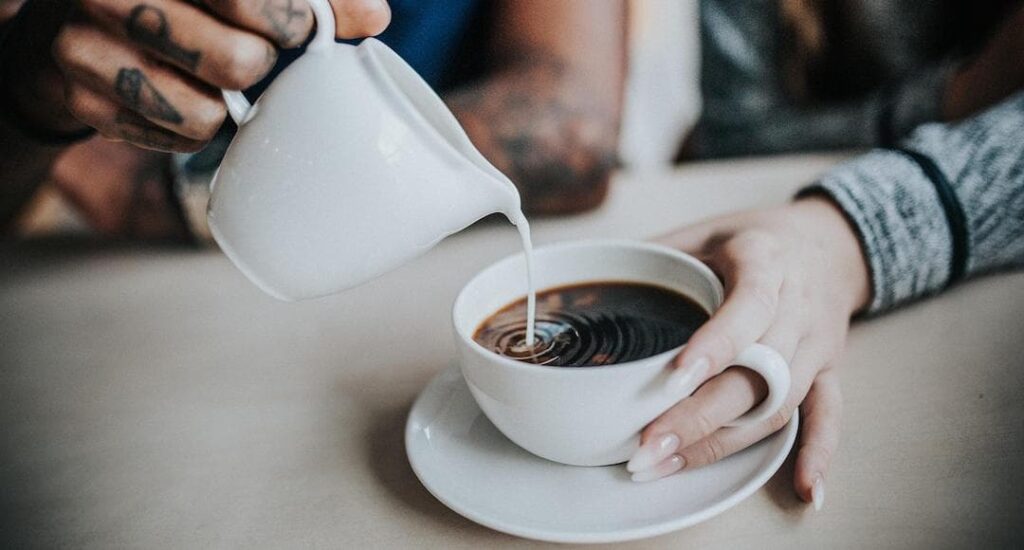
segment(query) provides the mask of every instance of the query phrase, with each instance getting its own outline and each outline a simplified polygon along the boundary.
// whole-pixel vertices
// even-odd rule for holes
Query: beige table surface
[[[515,547],[537,545],[478,526],[442,506],[418,483],[405,458],[401,435],[412,400],[453,354],[447,314],[459,287],[484,265],[518,249],[512,227],[490,222],[453,237],[426,256],[355,291],[311,303],[285,304],[262,295],[218,253],[76,243],[26,243],[0,246],[0,546],[99,548],[310,547]],[[1005,274],[974,281],[938,298],[856,326],[841,368],[845,397],[844,439],[827,484],[825,510],[816,514],[793,497],[789,461],[766,487],[730,511],[691,529],[632,544],[635,548],[888,548],[1023,547],[1024,535],[1024,274]],[[694,165],[665,175],[617,178],[609,203],[596,214],[535,223],[536,243],[583,237],[646,237],[687,221],[741,207],[777,203],[837,161],[839,157],[809,156]]]

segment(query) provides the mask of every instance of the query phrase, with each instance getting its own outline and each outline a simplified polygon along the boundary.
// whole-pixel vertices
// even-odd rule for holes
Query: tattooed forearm
[[[606,194],[610,175],[616,164],[618,118],[614,109],[593,105],[587,98],[586,90],[575,84],[562,63],[549,60],[516,66],[502,74],[493,76],[478,86],[457,91],[445,98],[481,152],[515,182],[520,191],[524,207],[528,212],[546,214],[568,213],[587,210],[599,206]]]
[[[305,26],[296,27],[293,23],[305,20],[306,12],[295,7],[294,0],[264,0],[261,12],[277,36],[278,40],[284,43],[292,43],[295,39],[297,30]]]
[[[191,71],[195,72],[201,58],[201,52],[197,50],[189,50],[176,43],[171,37],[168,22],[163,11],[155,7],[145,4],[141,4],[133,8],[126,23],[126,30],[129,37],[139,43],[149,47]]]
[[[118,73],[115,84],[115,92],[127,107],[146,117],[176,124],[184,123],[184,118],[154,86],[139,68],[121,68]]]

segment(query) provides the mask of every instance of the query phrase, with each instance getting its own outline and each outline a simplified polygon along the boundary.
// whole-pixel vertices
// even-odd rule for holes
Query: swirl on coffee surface
[[[626,282],[594,282],[549,289],[538,293],[534,346],[526,346],[526,298],[521,299],[497,311],[480,325],[474,335],[474,340],[482,346],[500,355],[524,362],[549,366],[572,367],[611,365],[650,357],[684,344],[709,317],[708,313],[691,299],[672,290],[649,284]]]

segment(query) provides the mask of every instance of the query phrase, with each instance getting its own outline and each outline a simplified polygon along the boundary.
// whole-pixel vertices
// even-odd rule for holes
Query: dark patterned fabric
[[[702,114],[691,146],[696,157],[708,158],[887,145],[901,139],[920,124],[939,119],[942,93],[954,69],[989,29],[960,15],[954,7],[962,3],[927,0],[849,0],[857,9],[834,15],[848,20],[831,40],[852,50],[834,61],[831,74],[817,75],[820,83],[832,88],[805,100],[794,100],[785,89],[780,60],[785,56],[778,0],[700,0]]]

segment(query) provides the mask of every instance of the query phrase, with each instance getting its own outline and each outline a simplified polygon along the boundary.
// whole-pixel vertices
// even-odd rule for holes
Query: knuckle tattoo
[[[308,12],[300,7],[294,0],[263,0],[260,12],[274,34],[274,39],[285,45],[293,45],[300,41],[304,38],[301,33],[305,28]]]
[[[192,142],[165,130],[148,125],[144,122],[140,122],[130,114],[122,111],[118,113],[116,120],[117,124],[115,132],[116,136],[129,141],[137,145],[147,148],[166,151],[187,151],[195,148],[190,146]]]
[[[134,41],[148,47],[177,64],[192,72],[196,71],[202,56],[201,52],[183,47],[172,38],[170,25],[164,11],[156,7],[144,3],[136,6],[132,9],[126,22],[126,34]]]
[[[184,122],[184,117],[153,84],[141,69],[130,67],[122,67],[118,72],[115,83],[115,92],[126,106],[148,118],[155,119],[174,124],[180,124]]]

